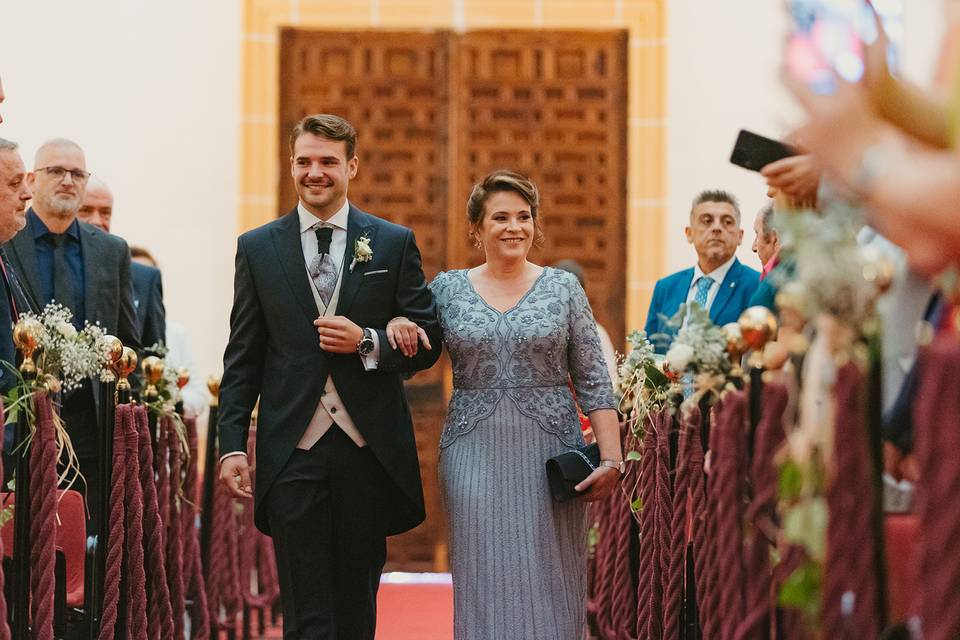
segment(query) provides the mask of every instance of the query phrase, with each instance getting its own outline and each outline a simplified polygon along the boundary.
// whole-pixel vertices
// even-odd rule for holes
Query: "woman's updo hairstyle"
[[[544,240],[539,220],[539,192],[535,182],[517,172],[500,169],[492,172],[475,184],[467,201],[467,216],[471,227],[470,236],[474,236],[483,219],[487,200],[494,194],[500,192],[514,192],[526,201],[530,208],[536,231],[534,242],[536,246],[542,245]]]

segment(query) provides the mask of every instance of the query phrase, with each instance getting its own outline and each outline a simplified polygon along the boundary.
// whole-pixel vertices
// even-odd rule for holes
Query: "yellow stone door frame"
[[[628,329],[642,326],[654,284],[665,264],[666,180],[666,0],[349,0],[244,0],[243,19],[241,144],[238,231],[244,231],[274,219],[278,213],[277,195],[278,173],[276,161],[278,152],[277,117],[279,106],[279,33],[285,27],[329,29],[452,29],[458,31],[495,28],[548,29],[626,29],[629,35],[627,128],[627,277],[626,324]]]

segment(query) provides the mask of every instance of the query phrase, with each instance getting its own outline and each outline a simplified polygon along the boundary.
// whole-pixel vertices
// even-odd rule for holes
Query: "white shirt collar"
[[[326,221],[322,221],[306,209],[302,202],[298,202],[297,208],[301,234],[316,227],[319,223],[323,225],[346,231],[348,226],[348,217],[350,205],[349,201],[345,199],[343,206]]]
[[[724,281],[726,276],[736,259],[736,255],[734,255],[724,264],[707,274],[704,274],[698,263],[695,265],[693,278],[690,286],[694,286],[701,277],[705,275],[709,276],[714,282],[715,284],[720,285]]]

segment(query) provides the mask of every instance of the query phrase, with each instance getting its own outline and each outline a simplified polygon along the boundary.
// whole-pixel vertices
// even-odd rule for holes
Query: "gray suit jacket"
[[[132,286],[130,253],[126,242],[122,238],[102,232],[99,228],[80,222],[80,238],[85,280],[84,301],[86,320],[91,323],[99,322],[105,330],[139,353],[142,349]],[[19,233],[4,245],[7,257],[14,266],[27,295],[36,303],[42,303],[40,292],[40,277],[34,238],[28,233]]]

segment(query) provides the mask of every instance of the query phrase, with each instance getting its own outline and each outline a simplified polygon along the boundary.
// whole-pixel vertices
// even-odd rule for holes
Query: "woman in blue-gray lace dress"
[[[431,284],[452,363],[454,388],[440,443],[440,479],[450,534],[450,555],[454,589],[454,637],[458,640],[581,640],[585,630],[587,500],[605,497],[617,485],[622,461],[614,397],[592,312],[579,282],[568,272],[531,264],[526,257],[538,234],[538,197],[535,185],[517,173],[498,171],[475,186],[467,206],[474,242],[485,251],[486,262],[475,269],[441,273]],[[543,465],[548,458],[583,444],[575,402],[567,381],[572,380],[581,409],[589,415],[605,462],[579,487],[585,498],[557,504],[551,498]]]

